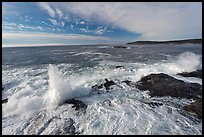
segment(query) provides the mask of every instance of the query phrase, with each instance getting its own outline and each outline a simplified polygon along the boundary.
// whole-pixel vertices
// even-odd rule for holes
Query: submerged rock
[[[124,66],[117,66],[114,68],[124,68]]]
[[[200,100],[197,100],[189,105],[187,105],[183,108],[187,111],[192,112],[196,114],[197,116],[197,117],[202,119],[202,99],[198,99]]]
[[[194,83],[187,83],[183,81],[179,80],[176,79],[166,74],[161,73],[159,74],[151,74],[142,78],[142,79],[135,84],[136,87],[141,90],[149,90],[151,96],[168,96],[185,98],[192,99],[190,98],[197,99],[202,98],[199,96],[202,96],[202,87],[200,84]]]
[[[163,105],[163,103],[161,102],[151,102],[147,103],[149,106],[153,108],[158,107]]]
[[[58,127],[52,131],[51,135],[73,135],[78,134],[76,131],[76,129],[74,125],[75,122],[74,121],[72,118],[68,118],[70,119],[66,119],[64,120],[64,124],[62,124],[62,127]]]
[[[125,46],[114,46],[114,48],[128,48]]]
[[[122,81],[122,82],[127,84],[128,86],[135,87],[136,84],[137,86],[137,83],[132,81],[126,80]]]
[[[106,82],[103,84],[107,91],[108,90],[110,89],[110,86],[115,85],[117,84],[115,82],[111,80],[105,79]]]
[[[75,110],[82,110],[80,109],[86,110],[87,106],[86,104],[79,100],[73,99],[69,100],[67,100],[63,103],[73,104],[72,108],[75,108]]]
[[[102,84],[98,85],[97,84],[93,86],[92,87],[93,90],[95,91],[99,91],[99,89],[103,89],[101,88],[105,87],[106,91],[110,91],[109,90],[112,85],[116,85],[116,83],[114,81],[110,80],[109,81],[106,77],[105,80],[106,82]]]
[[[178,75],[180,75],[184,77],[195,77],[203,79],[202,78],[202,70],[195,70],[197,71],[189,72],[178,73]]]
[[[97,84],[91,87],[93,88],[91,89],[98,90],[100,89],[103,88],[103,84],[97,85]]]
[[[7,103],[8,102],[8,98],[2,100],[2,104]]]

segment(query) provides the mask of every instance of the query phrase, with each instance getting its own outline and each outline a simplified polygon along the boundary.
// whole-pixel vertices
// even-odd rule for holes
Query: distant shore
[[[183,40],[179,40],[165,41],[140,41],[130,42],[126,44],[141,44],[139,45],[146,44],[180,44],[187,43],[198,44],[202,44],[202,39],[187,39]]]

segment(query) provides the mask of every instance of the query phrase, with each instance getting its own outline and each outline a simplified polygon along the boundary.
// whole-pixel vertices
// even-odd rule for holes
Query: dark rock
[[[114,46],[114,48],[128,48],[125,46]]]
[[[2,92],[4,88],[2,86]]]
[[[106,82],[99,85],[95,84],[97,85],[92,86],[92,92],[95,92],[99,94],[101,93],[105,93],[104,90],[100,90],[98,89],[102,89],[104,86],[106,90],[106,92],[110,92],[108,91],[112,88],[109,88],[113,85],[115,85],[121,88],[123,88],[121,86],[116,84],[114,81],[110,80],[109,81],[106,77],[105,80]]]
[[[187,72],[179,73],[176,75],[180,75],[184,77],[197,77],[202,79],[202,70],[198,70],[191,72]]]
[[[198,118],[202,119],[202,99],[198,99],[200,100],[197,100],[189,105],[184,106],[184,110],[195,113],[196,114]]]
[[[130,86],[131,81],[127,80],[123,81],[121,82],[123,82]]]
[[[92,89],[97,90],[103,88],[103,84],[99,85],[95,84],[97,85],[92,86]]]
[[[138,45],[142,44],[140,45],[145,44],[180,44],[187,43],[198,44],[202,44],[202,39],[186,39],[182,40],[178,40],[166,41],[140,41],[130,42],[126,44],[140,44]]]
[[[191,99],[189,98],[198,99],[203,95],[202,94],[202,87],[200,84],[194,83],[187,83],[183,81],[179,80],[176,79],[166,74],[161,73],[159,74],[151,74],[142,78],[142,79],[135,84],[135,88],[136,87],[141,90],[149,90],[151,96],[168,96],[185,98]]]
[[[76,130],[73,124],[75,123],[73,119],[71,118],[70,117],[68,121],[65,121],[65,124],[63,129],[65,133],[73,135],[77,134],[76,133],[76,131],[74,130]]]
[[[8,102],[8,98],[2,100],[2,104],[7,103]]]
[[[138,83],[131,81],[127,80],[123,80],[125,81],[121,81],[123,82],[127,84],[127,85],[133,87],[137,87],[135,86],[139,84]]]
[[[114,68],[124,68],[124,66],[117,66]]]
[[[56,128],[52,130],[51,135],[75,135],[79,133],[75,131],[77,130],[76,129],[74,125],[75,122],[74,121],[72,118],[66,118],[63,120],[63,124],[62,122],[61,125],[57,127],[54,127]]]
[[[108,106],[113,106],[110,100],[106,99],[108,100],[104,100],[102,103],[103,106],[107,105]]]
[[[86,110],[87,106],[86,104],[79,100],[73,99],[69,100],[67,100],[63,103],[73,104],[72,108],[75,108],[75,110],[79,110],[82,109]]]
[[[110,86],[115,85],[117,84],[113,81],[112,80],[110,81],[107,79],[105,79],[106,83],[105,81],[104,86],[106,89],[107,90],[111,89],[110,88]]]
[[[153,108],[158,107],[163,105],[163,103],[161,102],[148,102],[147,104],[151,107]]]

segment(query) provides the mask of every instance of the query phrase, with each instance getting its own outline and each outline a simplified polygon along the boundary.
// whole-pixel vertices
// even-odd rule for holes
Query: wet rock
[[[97,85],[97,84],[93,86],[92,85],[93,92],[98,91],[100,90],[98,89],[103,89],[101,88],[105,87],[106,91],[110,91],[109,90],[112,85],[116,85],[116,83],[114,81],[110,80],[109,81],[106,77],[105,80],[106,82],[103,84]],[[101,92],[102,92],[102,91],[101,90]],[[100,93],[100,92],[99,91],[99,93]]]
[[[7,103],[8,102],[8,98],[2,100],[2,104]]]
[[[151,107],[153,108],[158,107],[163,105],[163,103],[161,102],[148,102],[147,104]]]
[[[194,102],[188,105],[184,106],[184,110],[195,113],[196,114],[198,118],[202,119],[202,99],[198,99],[200,100],[197,100]]]
[[[110,100],[106,99],[108,100],[104,100],[102,103],[102,106],[113,106]]]
[[[195,77],[203,79],[202,78],[202,70],[198,70],[191,72],[187,72],[179,73],[176,75],[180,75],[184,77]]]
[[[125,80],[121,82],[128,84],[126,85],[133,87],[137,87],[135,86],[139,84],[137,83],[132,81],[126,80]]]
[[[103,84],[99,85],[95,84],[97,85],[92,86],[92,89],[97,90],[98,90],[102,88],[103,88]]]
[[[73,104],[72,108],[75,108],[75,110],[82,110],[80,109],[85,110],[86,110],[87,106],[86,104],[79,100],[73,99],[69,100],[67,100],[63,103]]]
[[[194,83],[189,83],[179,80],[176,79],[166,74],[161,73],[159,74],[151,74],[142,78],[142,79],[135,84],[135,88],[136,87],[141,90],[149,90],[151,96],[168,96],[185,98],[192,99],[190,98],[197,99],[198,99],[202,97],[202,87],[200,84]]]
[[[112,48],[128,48],[125,46],[115,46]]]
[[[54,130],[49,134],[54,135],[75,135],[79,133],[75,131],[77,130],[76,129],[74,125],[75,122],[74,121],[72,118],[65,118],[64,120],[63,118],[63,123],[62,123],[57,127],[53,127],[56,129],[52,129]]]
[[[71,118],[70,117],[68,121],[65,121],[64,128],[63,129],[64,133],[72,135],[75,135],[76,133],[76,131],[74,130],[76,130],[73,124],[75,123],[73,119]]]
[[[124,66],[117,66],[114,68],[124,68]]]
[[[117,84],[113,81],[111,79],[110,81],[107,79],[104,80],[107,81],[103,84],[107,91],[108,90],[110,89],[110,86],[115,85]]]
[[[123,81],[121,82],[123,82],[130,86],[131,81],[127,80]]]

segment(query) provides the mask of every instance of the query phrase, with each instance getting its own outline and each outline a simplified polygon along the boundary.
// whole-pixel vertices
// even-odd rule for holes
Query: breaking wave
[[[48,69],[49,83],[49,87],[48,91],[45,96],[45,102],[47,102],[48,107],[51,108],[55,107],[63,103],[64,101],[75,98],[89,95],[91,91],[90,88],[85,88],[81,86],[81,83],[79,83],[78,84],[77,79],[73,79],[69,80],[64,78],[63,75],[59,74],[59,70],[58,70],[57,66],[51,65],[50,64]]]

